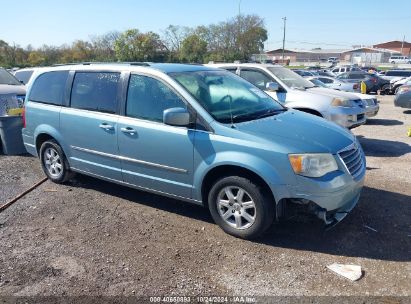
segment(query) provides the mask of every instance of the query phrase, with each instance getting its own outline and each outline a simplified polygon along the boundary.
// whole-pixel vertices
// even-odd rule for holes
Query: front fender
[[[235,151],[227,151],[212,155],[200,162],[194,172],[193,181],[193,198],[200,201],[202,200],[201,190],[204,179],[211,170],[218,167],[227,165],[240,167],[253,172],[263,179],[269,186],[274,197],[277,203],[282,198],[287,196],[284,192],[286,188],[285,185],[294,183],[295,176],[292,174],[286,174],[284,171],[281,175],[276,168],[270,163],[254,155],[248,153]],[[291,168],[287,160],[286,167],[289,166],[288,172]],[[283,172],[285,168],[281,168]],[[285,164],[282,160],[281,163]],[[292,179],[292,181],[287,179]]]

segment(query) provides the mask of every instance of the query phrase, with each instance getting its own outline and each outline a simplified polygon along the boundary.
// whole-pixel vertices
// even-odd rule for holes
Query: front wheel
[[[70,179],[72,176],[68,162],[62,149],[59,145],[55,140],[49,140],[44,142],[41,146],[40,151],[40,158],[43,170],[47,176],[50,180],[56,183],[63,183]]]
[[[215,222],[227,233],[239,238],[248,239],[256,238],[266,231],[274,221],[275,211],[275,203],[267,192],[263,188],[246,178],[235,176],[229,176],[219,180],[214,184],[209,193],[208,201],[210,212]]]

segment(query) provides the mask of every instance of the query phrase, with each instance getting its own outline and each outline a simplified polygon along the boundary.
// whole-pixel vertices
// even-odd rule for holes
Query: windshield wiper
[[[279,113],[287,111],[286,107],[281,109],[270,109],[268,110],[256,117],[256,119],[258,119],[271,116],[279,114]]]
[[[241,119],[240,121],[254,120],[275,115],[288,110],[285,108],[281,108],[283,109],[270,109],[263,112],[251,113],[244,114],[240,114],[233,116],[233,121],[235,121],[240,122],[236,119]]]

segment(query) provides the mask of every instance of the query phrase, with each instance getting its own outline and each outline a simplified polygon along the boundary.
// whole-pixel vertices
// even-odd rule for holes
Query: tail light
[[[353,86],[354,91],[355,90],[358,90],[359,88],[359,84],[357,83],[356,82]]]
[[[26,118],[25,111],[25,107],[23,107],[22,113],[23,127],[24,128],[26,128]]]

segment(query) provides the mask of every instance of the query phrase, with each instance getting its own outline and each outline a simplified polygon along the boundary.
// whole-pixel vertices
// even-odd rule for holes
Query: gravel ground
[[[367,174],[365,186],[359,204],[347,218],[333,229],[325,232],[319,220],[299,216],[274,225],[264,237],[252,242],[234,238],[224,233],[212,221],[207,211],[200,207],[111,184],[83,176],[79,176],[66,185],[57,185],[47,181],[0,214],[0,296],[61,295],[65,296],[96,295],[115,296],[152,295],[221,295],[324,296],[406,296],[409,301],[411,294],[411,138],[406,136],[406,129],[411,126],[411,112],[393,107],[393,96],[382,96],[380,114],[365,125],[353,130],[360,140],[367,156]],[[27,156],[0,156],[0,205],[44,177],[37,159]],[[329,271],[326,266],[335,262],[361,265],[365,274],[361,280],[352,282]]]

